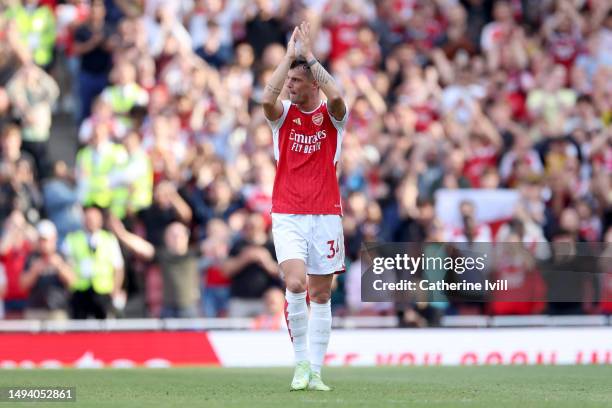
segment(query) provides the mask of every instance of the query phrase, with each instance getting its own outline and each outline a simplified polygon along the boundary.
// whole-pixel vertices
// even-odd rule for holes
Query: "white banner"
[[[459,209],[460,203],[464,200],[469,200],[475,205],[475,211],[476,221],[480,223],[489,223],[508,218],[512,216],[519,201],[520,196],[517,190],[507,189],[441,189],[436,192],[436,215],[444,224],[458,227],[462,225],[461,215]]]
[[[419,329],[333,330],[325,364],[333,366],[420,365],[438,365],[531,364],[543,365],[566,364],[612,364],[612,327],[595,328],[502,328],[480,329]],[[236,367],[289,366],[293,365],[293,352],[287,332],[257,332],[211,331],[208,337],[219,359],[221,366]]]

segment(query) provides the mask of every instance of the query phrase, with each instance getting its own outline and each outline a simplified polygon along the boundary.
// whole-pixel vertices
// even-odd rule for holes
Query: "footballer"
[[[312,53],[309,24],[303,23],[295,28],[288,43],[286,54],[266,85],[263,97],[263,110],[273,133],[274,152],[277,168],[273,191],[272,218],[272,231],[277,257],[286,285],[286,314],[288,327],[294,350],[296,364],[291,390],[309,390],[330,391],[321,378],[321,369],[331,333],[331,289],[333,274],[344,272],[344,240],[342,226],[342,210],[336,168],[340,156],[342,137],[348,114],[346,105],[333,78],[317,60]],[[289,100],[278,99],[285,86]],[[310,303],[310,314],[307,303],[307,291]],[[321,99],[320,90],[327,99]]]

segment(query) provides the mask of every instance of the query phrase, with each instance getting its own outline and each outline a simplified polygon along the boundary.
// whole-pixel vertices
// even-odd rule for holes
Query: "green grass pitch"
[[[0,406],[31,407],[182,407],[322,407],[521,407],[612,407],[612,366],[490,366],[486,367],[424,367],[324,368],[324,380],[335,389],[331,392],[288,392],[292,372],[290,368],[242,369],[212,368],[128,369],[0,370],[0,387],[13,386],[76,386],[77,403],[27,403],[9,404],[0,402]]]

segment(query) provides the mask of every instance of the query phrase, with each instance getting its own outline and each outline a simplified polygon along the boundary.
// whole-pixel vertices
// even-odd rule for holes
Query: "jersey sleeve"
[[[340,134],[343,133],[346,123],[348,119],[349,112],[348,108],[345,103],[345,113],[344,117],[340,120],[338,120],[330,113],[328,108],[327,111],[328,115],[334,126]]]
[[[339,162],[341,154],[341,147],[344,134],[344,130],[348,119],[349,113],[348,108],[345,103],[345,115],[341,120],[337,120],[326,108],[327,113],[333,125],[337,131],[337,135],[336,148],[333,161],[334,165],[335,165]]]
[[[271,121],[266,118],[266,122],[267,121],[272,130],[273,137],[274,153],[275,160],[278,161],[280,157],[279,140],[279,132],[288,114],[291,104],[290,100],[282,100],[283,112],[281,116],[275,121]]]
[[[268,124],[271,128],[273,132],[273,133],[277,133],[284,122],[288,113],[291,102],[288,100],[282,100],[283,110],[283,112],[281,116],[275,121],[270,121],[267,117],[266,120]]]

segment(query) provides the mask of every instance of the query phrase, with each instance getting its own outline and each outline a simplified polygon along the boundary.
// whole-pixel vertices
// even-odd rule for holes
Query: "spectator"
[[[223,43],[222,34],[223,36],[222,30],[218,23],[213,20],[208,22],[207,33],[205,37],[204,43],[195,50],[197,55],[209,64],[216,68],[219,68],[228,63],[232,55],[232,50],[231,45]]]
[[[416,207],[416,211],[405,213],[404,217],[396,227],[392,241],[395,242],[421,242],[426,238],[428,227],[433,221],[435,215],[433,202],[425,199],[417,200]]]
[[[88,145],[78,151],[76,161],[76,172],[77,186],[80,202],[84,205],[95,205],[105,209],[110,208],[116,198],[115,185],[111,184],[112,180],[111,176],[118,168],[122,168],[128,162],[128,154],[123,146],[110,141],[109,127],[108,123],[100,122],[95,124],[91,141]]]
[[[120,120],[114,116],[112,107],[109,102],[105,100],[101,97],[97,97],[93,103],[91,115],[82,122],[79,128],[79,136],[78,134],[79,143],[83,145],[89,143],[93,135],[94,126],[98,123],[105,123],[109,125],[111,134],[111,139],[116,142],[119,142],[125,135],[127,131],[125,121]]]
[[[473,201],[465,200],[460,203],[460,208],[459,208],[462,220],[462,227],[456,228],[451,228],[446,231],[445,241],[450,242],[466,242],[470,243],[479,242],[492,242],[491,230],[487,224],[483,223],[478,224],[476,216],[476,207]]]
[[[332,62],[343,57],[351,48],[357,44],[357,30],[365,23],[366,19],[371,18],[373,11],[371,3],[363,1],[354,1],[343,0],[335,2],[328,2],[327,7],[323,15],[323,22],[330,32],[331,48],[329,57]]]
[[[451,9],[445,14],[449,21],[449,25],[444,35],[445,37],[442,41],[442,49],[447,57],[453,59],[462,49],[471,56],[477,54],[477,43],[470,37],[469,32],[471,28],[468,23],[468,17],[469,15],[462,6],[458,4],[454,4],[449,7]]]
[[[222,269],[225,276],[231,279],[231,297],[229,307],[229,317],[251,317],[263,312],[264,306],[262,299],[263,294],[271,287],[280,287],[278,264],[276,263],[273,245],[266,231],[264,217],[259,214],[250,214],[246,221],[241,238],[234,244],[230,251],[229,256],[223,264]]]
[[[190,203],[194,210],[195,221],[199,224],[204,225],[214,218],[220,218],[227,221],[230,215],[245,205],[235,194],[232,190],[232,188],[227,179],[219,177],[204,189],[196,189],[191,196]]]
[[[579,224],[578,235],[581,241],[588,242],[600,242],[602,235],[602,228],[601,217],[598,217],[593,204],[585,199],[583,198],[576,203],[576,209],[579,219]]]
[[[169,179],[173,180],[178,177],[177,173],[179,169],[179,155],[184,156],[184,151],[179,143],[174,144],[171,135],[170,122],[170,118],[160,114],[151,117],[148,129],[144,129],[143,146],[148,152],[154,166],[154,183],[156,184],[165,179]]]
[[[263,296],[264,300],[265,308],[264,312],[255,317],[253,324],[253,328],[257,330],[279,330],[285,328],[286,324],[284,312],[285,308],[285,298],[282,289],[276,287],[272,287],[265,292]]]
[[[0,162],[9,169],[10,173],[14,173],[18,161],[23,158],[29,161],[31,165],[34,165],[35,161],[33,157],[26,151],[21,150],[22,145],[21,130],[19,126],[15,124],[7,124],[1,129]]]
[[[525,239],[524,235],[525,229],[520,220],[515,219],[508,223],[508,229],[503,239],[504,244],[496,247],[492,258],[489,263],[492,270],[489,271],[491,280],[502,279],[507,282],[509,288],[505,291],[499,290],[490,294],[490,302],[487,306],[489,313],[499,315],[517,315],[541,313],[545,306],[544,300],[546,291],[543,279],[535,267],[536,259],[524,245]]]
[[[245,27],[246,31],[246,40],[252,47],[257,58],[261,57],[265,48],[272,43],[276,43],[285,44],[285,30],[282,24],[282,10],[274,10],[275,6],[271,0],[258,0],[248,8]]]
[[[209,38],[208,32],[211,22],[219,28],[219,42],[220,48],[229,47],[229,52],[232,52],[231,48],[233,43],[232,25],[239,15],[240,11],[234,2],[226,0],[195,0],[193,8],[189,14],[185,17],[194,48],[197,49],[204,44],[205,39]]]
[[[76,280],[72,286],[71,317],[77,319],[85,319],[91,316],[97,319],[105,319],[113,314],[113,301],[118,302],[123,296],[124,265],[123,258],[117,239],[113,234],[103,228],[104,219],[102,209],[94,206],[87,206],[84,210],[83,229],[68,234],[62,245],[62,253],[72,268],[76,276]]]
[[[112,228],[121,242],[137,254],[148,260],[154,260],[161,267],[163,284],[163,303],[161,313],[161,318],[193,318],[198,316],[198,304],[200,297],[200,290],[198,270],[198,252],[189,249],[189,232],[185,225],[178,222],[172,222],[165,228],[163,245],[157,248],[150,243],[134,234],[128,232],[120,221],[115,219],[112,223]]]
[[[512,234],[518,234],[527,250],[538,259],[545,259],[550,257],[550,250],[542,226],[533,217],[525,207],[526,203],[522,202],[517,207],[513,218],[500,226],[496,234],[495,242],[508,242],[509,239],[513,239],[516,237]]]
[[[511,149],[504,154],[499,165],[500,169],[500,175],[504,184],[510,187],[515,187],[522,182],[527,180],[531,177],[532,179],[543,173],[543,166],[540,158],[524,131],[513,134],[513,143]]]
[[[82,229],[82,209],[79,203],[77,192],[74,184],[74,178],[69,174],[69,170],[65,162],[61,161],[57,161],[53,168],[53,176],[44,182],[42,191],[44,207],[43,208],[44,212],[52,223],[57,226],[57,240],[60,245],[68,233]]]
[[[157,248],[163,245],[165,230],[172,222],[180,222],[188,225],[192,218],[192,212],[190,207],[179,194],[172,183],[166,181],[155,185],[152,205],[138,213],[138,218],[143,224],[145,228],[147,241]]]
[[[80,66],[78,82],[78,87],[80,94],[80,107],[79,122],[90,116],[92,102],[96,96],[101,93],[108,83],[108,75],[112,66],[111,44],[110,39],[113,29],[105,23],[106,9],[102,1],[97,0],[92,2],[89,18],[86,22],[75,29],[74,38],[74,54],[80,58]]]
[[[27,214],[28,210],[32,209],[29,215],[35,221],[37,216],[40,204],[40,198],[31,173],[35,162],[29,153],[20,151],[21,143],[20,128],[15,125],[6,125],[2,130],[0,142],[1,151],[0,160],[0,219],[5,219],[15,208],[19,208]]]
[[[534,119],[543,121],[554,129],[561,123],[561,118],[569,115],[576,102],[576,94],[574,90],[562,87],[565,81],[565,68],[560,65],[555,65],[552,72],[546,72],[546,76],[541,78],[539,86],[529,92],[527,99],[527,108]]]
[[[148,38],[147,42],[149,47],[150,54],[155,58],[162,56],[164,49],[167,49],[169,42],[173,42],[177,54],[192,50],[192,41],[187,30],[181,23],[176,9],[173,9],[175,3],[160,2],[152,3],[152,9],[155,10],[154,16],[146,16],[145,19]]]
[[[13,115],[21,120],[22,131],[23,149],[29,152],[36,159],[37,176],[41,179],[47,176],[49,169],[48,146],[51,127],[51,115],[52,109],[59,95],[59,89],[55,80],[40,68],[35,65],[24,65],[11,79],[7,85],[7,89],[13,110]]]
[[[25,314],[25,319],[48,320],[64,320],[68,318],[69,290],[75,283],[76,277],[71,268],[57,251],[57,231],[54,224],[48,220],[42,220],[37,224],[38,240],[37,251],[29,256],[23,273],[20,277],[20,287],[29,293]]]
[[[587,292],[594,293],[597,287],[597,275],[591,273],[596,266],[589,264],[593,257],[582,253],[580,258],[577,254],[577,250],[575,234],[560,227],[556,229],[552,236],[552,257],[539,263],[539,267],[546,282],[547,288],[548,308],[547,313],[553,315],[582,314],[589,309],[590,305],[582,302]],[[580,248],[584,250],[585,246]]]
[[[6,17],[15,21],[18,32],[24,44],[26,44],[33,57],[34,62],[48,71],[53,61],[54,55],[54,48],[56,37],[55,16],[50,8],[44,5],[39,5],[39,0],[24,0],[22,4],[18,4],[8,9],[5,13]]]
[[[444,160],[443,174],[435,181],[433,183],[431,187],[431,195],[433,195],[438,188],[449,188],[453,189],[460,188],[470,188],[470,181],[463,175],[463,171],[465,164],[465,152],[461,149],[454,149],[448,153],[448,154]]]
[[[14,208],[24,214],[28,222],[35,223],[39,220],[42,207],[42,196],[34,178],[34,171],[30,161],[25,158],[22,158],[17,161],[11,181],[11,194],[13,198]]]
[[[111,27],[115,28],[124,17],[128,18],[137,15],[141,15],[144,7],[143,1],[137,0],[102,0],[107,10],[105,20]]]
[[[499,67],[500,62],[502,58],[503,53],[509,51],[505,46],[509,41],[517,27],[512,14],[511,2],[507,0],[498,0],[494,2],[493,13],[494,21],[485,25],[481,33],[480,46],[486,55],[488,67],[491,71]],[[475,4],[480,2],[471,2]]]
[[[570,2],[566,1],[558,1],[556,12],[547,17],[542,28],[549,49],[549,53],[553,56],[555,63],[563,65],[567,68],[571,67],[577,56],[582,46],[582,33],[584,30],[584,22],[581,16]]]
[[[111,76],[113,85],[106,87],[103,91],[101,95],[102,100],[109,104],[111,108],[116,115],[127,115],[131,109],[137,106],[145,106],[148,101],[148,95],[145,90],[141,88],[136,81],[136,70],[134,66],[128,62],[121,62],[111,71]]]
[[[587,95],[581,95],[576,102],[575,110],[567,122],[566,130],[569,132],[579,129],[588,132],[596,132],[601,130],[605,127],[600,117],[597,117],[597,113],[591,97]]]
[[[116,197],[113,203],[114,213],[122,219],[126,214],[134,215],[139,211],[150,207],[152,203],[153,187],[153,173],[151,160],[140,144],[140,135],[134,131],[130,131],[122,141],[128,154],[128,158],[124,168],[120,168],[115,170],[112,175],[112,184],[118,187],[115,193]]]
[[[32,250],[32,244],[36,239],[36,232],[32,227],[28,225],[25,218],[21,212],[17,210],[13,210],[9,216],[5,218],[3,223],[2,234],[0,238],[0,263],[3,267],[7,283],[4,299],[5,306],[7,314],[16,317],[21,317],[26,305],[28,296],[28,292],[20,287],[19,282],[20,276],[23,272],[26,261]]]
[[[32,62],[32,57],[27,45],[22,40],[16,23],[13,19],[7,18],[5,14],[0,14],[0,32],[4,37],[6,41],[0,42],[0,83],[3,87],[21,66]]]
[[[74,39],[75,29],[87,21],[90,11],[90,3],[80,0],[70,0],[57,5],[55,9],[57,24],[57,37],[56,48],[61,58],[65,56],[65,61],[69,76],[64,84],[69,86],[71,92],[62,92],[61,106],[64,111],[71,112],[74,120],[79,120],[79,107],[78,102],[80,93],[78,88],[79,66],[79,58],[75,55],[74,46]],[[61,89],[65,89],[63,85]]]
[[[227,315],[230,300],[231,280],[226,277],[223,273],[222,264],[229,254],[230,232],[229,228],[223,220],[219,219],[211,219],[207,224],[206,235],[206,239],[202,241],[201,250],[203,256],[200,261],[200,267],[202,271],[201,300],[201,309],[204,317],[223,317]]]

